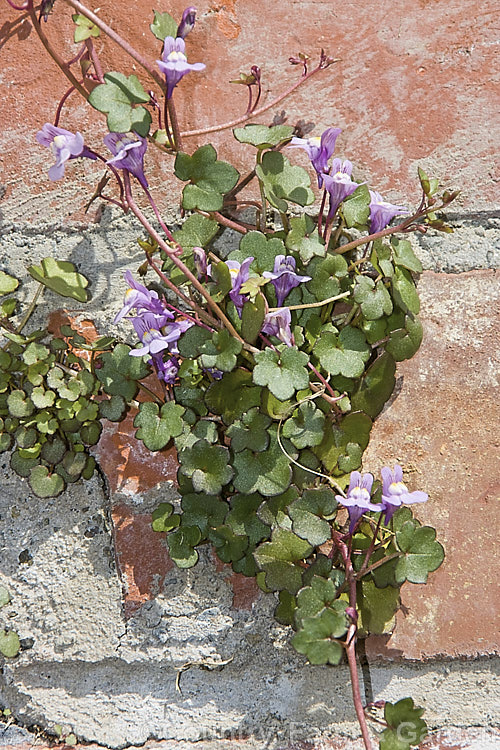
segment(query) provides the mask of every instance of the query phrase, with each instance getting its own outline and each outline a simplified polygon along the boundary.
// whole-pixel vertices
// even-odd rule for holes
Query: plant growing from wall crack
[[[11,333],[4,360],[15,354],[22,362],[5,399],[6,420],[18,419],[20,425],[2,432],[4,450],[17,440],[13,469],[36,443],[21,445],[27,429],[41,430],[37,409],[45,409],[54,434],[65,433],[60,459],[47,467],[47,452],[56,438],[38,439],[35,472],[68,481],[90,474],[86,447],[96,442],[81,436],[103,417],[118,420],[134,405],[136,436],[153,452],[174,444],[178,454],[179,504],[162,503],[153,515],[153,529],[166,533],[171,558],[182,569],[196,565],[200,545],[212,545],[219,559],[277,596],[276,620],[293,628],[292,645],[313,664],[337,664],[348,659],[354,704],[366,749],[373,746],[366,716],[385,726],[378,739],[381,750],[406,750],[420,742],[427,728],[411,698],[366,707],[362,704],[356,664],[356,641],[369,634],[386,632],[398,608],[403,582],[424,583],[445,555],[433,528],[420,525],[409,506],[427,501],[424,491],[407,489],[400,465],[382,468],[380,480],[360,471],[373,422],[393,393],[397,363],[413,356],[421,344],[420,304],[414,278],[423,269],[407,237],[411,232],[451,231],[437,215],[458,193],[439,190],[438,181],[419,169],[420,197],[414,209],[390,203],[355,177],[354,164],[335,155],[341,131],[333,126],[314,137],[276,117],[267,125],[254,121],[335,62],[322,50],[315,68],[303,52],[289,59],[303,71],[295,83],[269,103],[261,104],[262,72],[256,64],[232,83],[248,89],[246,113],[228,123],[182,132],[175,106],[175,90],[185,76],[203,75],[204,62],[188,62],[186,38],[195,25],[196,9],[187,7],[179,23],[167,13],[156,12],[150,28],[155,39],[156,63],[145,57],[78,0],[58,0],[74,12],[76,55],[67,63],[52,46],[41,20],[53,23],[52,0],[43,0],[37,11],[30,0],[23,6],[46,49],[70,81],[71,88],[63,95],[53,124],[46,123],[37,133],[38,142],[52,151],[51,179],[60,179],[74,158],[92,160],[98,185],[89,203],[100,198],[134,214],[146,232],[139,242],[146,257],[136,276],[127,270],[125,300],[113,323],[129,319],[139,344],[134,348],[108,339],[95,343],[92,367],[75,359],[55,377],[59,354],[37,342],[38,334],[22,341]],[[161,151],[182,186],[182,224],[172,228],[163,220],[147,180],[149,150]],[[86,138],[59,126],[64,106],[75,89],[107,119],[106,152],[90,146]],[[241,174],[208,143],[192,151],[184,145],[190,138],[230,129],[251,160],[247,174]],[[119,45],[141,69],[140,74],[103,70],[94,41],[100,34]],[[63,418],[37,402],[49,389],[68,412]],[[226,255],[217,254],[213,240],[226,228],[235,238]],[[307,152],[313,176],[293,163],[297,150]],[[75,459],[86,466],[67,478]],[[65,421],[80,425],[74,432],[64,433]],[[72,406],[83,397],[84,418]],[[37,382],[30,381],[29,368],[35,367]],[[145,400],[135,401],[140,387]],[[62,490],[61,482],[46,494]],[[383,707],[383,718],[372,715]]]

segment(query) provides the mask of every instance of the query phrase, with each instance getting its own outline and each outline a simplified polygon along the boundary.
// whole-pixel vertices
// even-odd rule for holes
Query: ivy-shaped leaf
[[[0,295],[8,294],[14,291],[19,285],[19,281],[15,278],[9,275],[3,271],[0,271]]]
[[[420,300],[412,277],[410,271],[401,267],[397,267],[392,278],[393,297],[395,302],[402,309],[416,315],[420,312]]]
[[[307,388],[309,381],[309,376],[305,366],[308,361],[308,355],[294,347],[287,347],[283,345],[274,350],[268,348],[255,354],[256,364],[253,370],[253,381],[258,385],[267,386],[272,394],[280,400],[284,401],[292,397],[297,390]]]
[[[172,504],[168,503],[162,503],[152,512],[152,527],[154,531],[161,532],[169,532],[178,527],[180,523],[180,515],[173,512],[174,509]]]
[[[179,568],[188,568],[192,567],[197,563],[199,555],[195,547],[201,540],[201,534],[199,529],[195,526],[181,526],[167,535],[167,539],[170,557]]]
[[[317,228],[312,218],[307,213],[299,217],[292,217],[290,220],[290,230],[287,235],[285,242],[287,249],[298,252],[303,263],[306,264],[314,257],[324,257],[326,253],[326,247],[323,239],[319,237]]]
[[[268,430],[270,437],[269,447],[264,452],[255,452],[248,450],[243,450],[235,454],[233,461],[235,476],[233,482],[236,490],[244,494],[259,493],[267,497],[280,494],[286,491],[290,484],[292,475],[289,458],[283,451],[277,441],[275,428]]]
[[[380,412],[394,390],[395,380],[395,361],[389,353],[385,352],[371,365],[363,376],[351,400],[353,410],[362,410],[372,418],[375,418]]]
[[[146,377],[151,370],[141,357],[130,357],[131,347],[124,344],[118,344],[112,351],[103,353],[100,358],[102,365],[95,373],[102,384],[103,390],[110,395],[120,395],[128,402],[134,399],[138,390],[137,381]]]
[[[98,38],[100,34],[99,28],[85,16],[80,14],[71,15],[76,27],[74,31],[74,40],[76,44],[78,44],[90,38]]]
[[[343,636],[347,629],[345,613],[329,608],[322,611],[318,616],[302,619],[301,628],[292,639],[292,645],[298,652],[305,655],[311,664],[317,665],[330,663],[336,665],[341,661],[344,651],[343,646],[335,639]]]
[[[283,435],[291,440],[294,445],[300,449],[311,446],[319,445],[323,440],[325,417],[322,411],[310,401],[300,404],[293,414],[283,425]]]
[[[337,505],[334,492],[327,488],[322,489],[313,489],[304,491],[303,495],[290,505],[288,511],[293,523],[292,528],[297,535],[305,539],[314,546],[319,546],[331,538],[331,526],[329,522],[335,517]]]
[[[266,586],[273,591],[285,589],[294,595],[299,589],[302,582],[302,569],[297,563],[311,555],[312,549],[309,543],[299,537],[289,530],[278,528],[273,531],[271,541],[261,544],[254,553],[257,564],[265,573]]]
[[[292,166],[288,160],[282,153],[275,151],[266,151],[263,156],[261,161],[256,167],[256,173],[263,186],[266,198],[272,206],[281,212],[286,212],[288,208],[288,201],[304,206],[311,204],[314,200],[314,194],[310,188],[310,179],[308,174],[302,167]]]
[[[21,646],[19,637],[17,633],[13,631],[7,631],[3,629],[0,629],[0,651],[6,658],[13,658],[19,653]]]
[[[358,624],[358,629],[361,637],[368,634],[375,634],[379,635],[392,632],[395,621],[395,615],[400,603],[400,596],[399,587],[388,586],[382,589],[377,587],[372,581],[364,580],[358,586],[358,606],[360,617]]]
[[[14,417],[22,418],[24,417],[28,417],[34,412],[35,408],[32,401],[23,390],[17,389],[12,391],[11,391],[7,398],[7,404],[10,414]]]
[[[247,536],[250,544],[253,548],[262,540],[268,537],[270,533],[270,527],[261,520],[257,515],[257,511],[262,503],[262,497],[256,493],[251,495],[236,495],[231,498],[231,508],[225,519],[225,523],[237,534]]]
[[[260,405],[262,389],[254,385],[251,373],[241,369],[237,369],[229,373],[225,373],[222,379],[214,382],[207,390],[205,397],[205,402],[210,411],[221,416],[226,424],[230,424],[253,407]],[[199,391],[196,392],[199,399]]]
[[[236,365],[237,361],[237,356],[241,351],[242,347],[242,343],[231,335],[227,329],[223,329],[214,333],[211,339],[206,341],[201,348],[201,359],[202,365],[206,368],[214,368],[226,372],[232,371]]]
[[[175,175],[181,180],[190,182],[183,190],[183,208],[190,210],[198,209],[208,211],[217,211],[221,209],[223,204],[223,195],[228,192],[236,185],[239,175],[236,169],[229,163],[217,160],[217,152],[211,144],[206,144],[195,151],[192,156],[182,152],[177,153],[174,168]]]
[[[300,589],[297,595],[296,600],[295,623],[299,629],[306,618],[315,617],[325,609],[330,609],[343,615],[344,619],[344,625],[346,624],[345,615],[345,611],[346,603],[338,599],[338,586],[332,578],[326,578],[315,575],[313,575],[307,585]]]
[[[207,538],[210,530],[223,524],[228,511],[228,507],[227,503],[214,496],[208,496],[204,494],[189,493],[182,496],[181,506],[183,511],[182,518],[182,524],[185,526],[196,526],[200,531],[203,539]]]
[[[215,236],[219,229],[218,223],[214,220],[199,214],[193,214],[186,219],[181,228],[174,233],[174,238],[185,250],[189,250],[195,247],[205,247]]]
[[[141,440],[148,449],[152,451],[158,451],[165,447],[173,437],[177,437],[182,433],[184,425],[182,417],[186,409],[172,400],[162,405],[161,410],[156,402],[145,402],[140,404],[139,411],[134,420],[134,427],[137,427],[136,437]]]
[[[260,149],[270,149],[285,141],[289,140],[293,135],[294,127],[285,125],[269,126],[254,124],[249,124],[241,128],[235,128],[233,131],[234,136],[239,142],[250,144]]]
[[[435,540],[437,532],[432,527],[422,526],[417,526],[414,521],[407,521],[396,534],[396,543],[398,547],[404,554],[397,562],[395,573],[396,580],[401,583],[407,580],[413,583],[425,583],[429,573],[437,569],[444,560],[444,550],[441,544]]]
[[[384,708],[384,717],[388,727],[379,736],[380,750],[408,750],[413,746],[420,746],[427,733],[427,724],[421,717],[425,709],[415,706],[412,698],[405,698],[394,704],[386,702]]]
[[[263,295],[258,293],[253,301],[246,302],[243,306],[241,320],[241,333],[246,342],[254,344],[262,328],[266,313],[266,301]]]
[[[228,449],[222,446],[213,446],[204,440],[200,440],[190,448],[184,449],[179,453],[180,473],[190,478],[196,492],[204,492],[210,495],[216,495],[221,491],[222,486],[229,483],[233,475],[233,469],[230,465]]]
[[[350,378],[359,377],[364,371],[366,362],[369,358],[371,351],[362,332],[358,329],[347,325],[338,336],[331,332],[327,331],[323,333],[314,348],[314,353],[319,359],[321,366],[332,375],[340,374]]]
[[[58,294],[65,297],[69,297],[81,302],[86,302],[88,298],[88,294],[86,290],[89,281],[81,274],[77,272],[73,263],[66,261],[60,261],[50,257],[42,259],[40,266],[32,266],[28,267],[28,271],[33,278],[37,281]]]
[[[116,394],[107,399],[99,402],[99,410],[101,417],[113,422],[121,421],[125,414],[127,409],[127,404],[125,400],[121,395]]]
[[[306,283],[306,287],[314,296],[319,301],[335,296],[340,293],[340,280],[347,275],[347,263],[344,257],[340,255],[329,255],[325,258],[313,258],[307,267],[307,274],[312,277],[312,280]]]
[[[166,37],[168,36],[176,38],[178,25],[174,18],[169,13],[165,12],[161,13],[155,10],[154,11],[154,20],[150,25],[150,29],[154,36],[163,43]]]
[[[359,228],[363,228],[367,225],[370,211],[369,206],[371,199],[368,187],[364,184],[358,186],[354,192],[342,204],[342,212],[347,228],[355,227]]]
[[[99,111],[107,114],[107,124],[110,132],[125,133],[133,131],[145,138],[148,134],[152,119],[148,110],[140,106],[135,108],[134,104],[149,103],[149,95],[144,89],[137,76],[133,75],[127,77],[123,74],[118,72],[109,72],[104,74],[105,83],[97,86],[92,90],[88,100],[91,105]]]
[[[413,251],[410,241],[398,238],[393,236],[390,241],[394,252],[394,262],[396,266],[401,266],[415,273],[421,273],[423,269],[422,264]]]
[[[391,314],[393,307],[392,300],[388,291],[382,281],[375,283],[369,276],[358,276],[356,280],[356,285],[354,291],[353,298],[361,307],[361,311],[365,319],[370,320],[375,320]]]
[[[33,492],[39,497],[44,498],[55,497],[61,493],[65,488],[65,483],[63,479],[58,473],[54,472],[51,474],[46,466],[39,465],[32,468],[29,475],[29,484]]]
[[[247,449],[251,451],[260,452],[265,451],[269,444],[269,434],[267,430],[271,422],[270,418],[260,412],[257,407],[254,407],[243,415],[241,419],[230,425],[226,432],[227,436],[231,439],[231,448],[234,453]]]
[[[209,538],[216,548],[217,555],[222,562],[229,563],[238,561],[243,558],[248,547],[248,536],[236,534],[229,526],[220,526],[209,531]]]
[[[386,351],[391,354],[396,362],[411,358],[419,348],[423,337],[423,328],[419,319],[411,315],[405,315],[404,327],[391,331],[389,339],[385,347]]]
[[[286,250],[282,239],[275,237],[267,238],[265,234],[259,231],[250,231],[241,238],[238,250],[232,251],[229,255],[229,260],[235,260],[241,263],[248,257],[254,258],[249,269],[260,275],[265,271],[273,271],[275,258],[279,255],[286,255]]]

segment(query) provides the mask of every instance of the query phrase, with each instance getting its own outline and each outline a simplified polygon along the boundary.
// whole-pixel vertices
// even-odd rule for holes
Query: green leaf
[[[426,172],[420,167],[418,167],[418,174],[422,188],[424,192],[428,197],[433,195],[437,190],[439,186],[439,182],[437,178],[429,178]]]
[[[338,464],[341,473],[347,473],[358,468],[361,464],[361,456],[368,444],[372,425],[372,421],[366,413],[356,411],[346,415],[339,425],[333,425],[331,431],[327,431],[321,444],[312,450],[321,460],[325,468],[329,471],[333,471]]]
[[[62,477],[56,472],[50,474],[48,468],[42,465],[32,467],[29,476],[29,484],[33,492],[39,497],[44,498],[55,497],[61,493],[65,488],[65,483]]]
[[[302,568],[296,563],[308,557],[312,551],[312,547],[305,541],[287,529],[278,528],[273,531],[271,541],[261,544],[253,554],[258,566],[265,572],[266,586],[273,591],[285,589],[294,595],[299,589],[302,582]]]
[[[201,541],[201,534],[199,529],[195,526],[180,526],[179,528],[168,534],[167,540],[168,544],[170,557],[179,568],[189,568],[195,565],[198,560],[198,552],[193,548]]]
[[[144,402],[139,405],[139,411],[134,420],[134,427],[137,427],[136,437],[141,440],[148,449],[152,451],[158,451],[165,447],[173,437],[177,437],[182,433],[184,424],[182,418],[186,409],[173,401],[169,401],[163,405],[160,409],[157,403],[151,402]]]
[[[267,497],[280,494],[286,491],[290,484],[292,475],[289,458],[282,450],[276,439],[276,431],[269,429],[270,441],[269,447],[264,452],[255,452],[248,450],[243,450],[235,454],[233,461],[235,476],[233,482],[236,490],[244,494],[251,494],[257,492]]]
[[[367,344],[364,334],[358,329],[347,325],[338,336],[329,331],[324,332],[314,347],[314,354],[318,357],[322,367],[332,375],[340,374],[350,378],[359,377],[364,371],[366,362],[370,355],[370,348]]]
[[[396,534],[396,543],[398,547],[404,554],[397,562],[395,576],[398,584],[407,580],[413,583],[425,583],[429,573],[437,569],[444,560],[444,550],[441,544],[435,540],[436,534],[435,529],[426,526],[420,527],[413,521],[407,521]]]
[[[315,617],[325,609],[330,609],[338,613],[342,614],[342,622],[338,626],[347,629],[347,624],[345,616],[345,611],[346,603],[338,599],[338,586],[335,580],[315,575],[311,577],[310,582],[299,591],[297,595],[297,608],[295,614],[295,622],[299,629],[302,625],[302,622],[307,618]],[[338,637],[344,634],[340,632]]]
[[[296,487],[292,485],[283,493],[273,497],[269,497],[264,500],[258,510],[257,514],[261,521],[271,527],[279,527],[291,530],[292,523],[288,513],[288,507],[298,496],[298,491]]]
[[[241,420],[236,421],[227,428],[226,434],[231,440],[231,448],[234,453],[247,449],[251,451],[260,452],[265,451],[269,444],[269,434],[267,430],[271,422],[270,418],[260,412],[257,407],[254,407],[247,412],[243,414]]]
[[[169,532],[178,527],[181,519],[179,514],[173,514],[173,505],[169,503],[162,503],[152,512],[152,527],[155,532]]]
[[[190,478],[196,492],[204,492],[210,495],[216,495],[221,491],[222,486],[229,483],[233,475],[233,469],[229,464],[229,450],[222,446],[213,446],[204,440],[200,440],[190,448],[186,448],[179,453],[180,473]]]
[[[0,304],[0,317],[8,318],[12,316],[14,312],[17,305],[17,300],[14,298],[7,298],[9,299],[2,300]]]
[[[367,580],[363,580],[361,585],[358,585],[358,608],[361,619],[358,623],[358,628],[361,636],[368,634],[375,634],[379,635],[388,633],[393,631],[395,620],[395,615],[400,603],[400,592],[398,587],[394,589],[391,585],[386,588],[379,588],[371,581]]]
[[[313,294],[317,301],[321,301],[337,295],[340,291],[340,285],[339,280],[347,275],[347,261],[340,255],[328,255],[325,259],[315,258],[307,265],[307,273],[312,277],[311,281],[306,283],[307,289]]]
[[[266,312],[266,301],[263,295],[259,293],[253,302],[249,301],[244,304],[242,310],[242,319],[241,333],[246,342],[254,344],[262,328]]]
[[[116,394],[109,399],[104,400],[99,403],[99,410],[101,417],[113,422],[121,421],[125,415],[127,408],[126,400],[120,395]]]
[[[214,496],[208,496],[204,494],[189,493],[182,496],[181,506],[183,511],[182,518],[182,526],[196,526],[200,531],[203,539],[207,538],[210,530],[223,524],[228,511],[228,507],[227,503]]]
[[[263,186],[266,198],[272,206],[281,212],[286,212],[288,208],[287,201],[303,206],[313,203],[314,195],[310,188],[310,177],[302,167],[292,166],[286,157],[279,152],[273,151],[264,152],[261,163],[256,166],[256,173]]]
[[[226,329],[213,333],[211,340],[206,341],[201,348],[201,361],[204,368],[215,368],[224,372],[229,372],[233,370],[237,362],[237,355],[242,351],[242,343],[231,335]]]
[[[11,416],[20,418],[32,415],[35,410],[34,404],[24,391],[19,389],[11,391],[7,398],[7,406],[11,415]]]
[[[419,348],[423,337],[423,328],[419,319],[411,315],[405,315],[405,327],[396,329],[391,331],[389,340],[385,347],[386,351],[393,357],[396,362],[411,358]]]
[[[0,608],[8,604],[11,600],[10,594],[7,588],[3,586],[0,586]]]
[[[367,225],[370,211],[369,206],[371,199],[368,187],[364,184],[358,186],[351,196],[342,203],[342,211],[347,228],[355,227],[362,228]]]
[[[148,135],[151,122],[151,114],[143,107],[133,107],[134,104],[149,102],[149,96],[143,88],[137,76],[133,75],[128,77],[118,72],[110,72],[104,74],[105,83],[99,85],[92,90],[88,100],[91,105],[99,111],[107,114],[107,124],[110,132],[125,133],[133,131],[144,137]]]
[[[279,603],[276,608],[274,613],[274,617],[280,624],[292,626],[294,623],[296,607],[296,598],[286,590],[279,591]]]
[[[161,13],[155,10],[154,11],[154,20],[150,25],[150,29],[154,36],[163,43],[166,37],[170,36],[171,37],[176,38],[178,25],[174,18],[168,12]]]
[[[221,561],[226,563],[235,562],[242,559],[248,547],[248,537],[245,535],[238,535],[229,526],[220,526],[209,531],[209,538],[216,548],[217,555]]]
[[[354,299],[361,307],[361,312],[366,320],[375,320],[390,315],[393,309],[392,301],[389,293],[382,280],[376,283],[369,276],[357,276],[353,297]]]
[[[329,521],[335,517],[337,505],[334,493],[329,488],[305,490],[303,495],[290,505],[288,511],[293,523],[292,528],[297,535],[305,539],[313,546],[319,546],[331,538],[331,525]]]
[[[284,401],[292,397],[296,390],[307,388],[309,381],[309,376],[305,366],[308,361],[308,356],[296,347],[288,347],[281,345],[276,350],[266,349],[255,354],[256,364],[253,371],[253,381],[258,385],[267,386],[272,394],[277,398]]]
[[[420,300],[411,273],[403,267],[396,267],[392,280],[393,296],[396,303],[403,311],[407,310],[415,315],[419,314],[420,306]]]
[[[74,40],[76,44],[78,44],[90,38],[97,38],[100,34],[99,28],[85,16],[80,14],[71,15],[76,27],[74,31]]]
[[[387,729],[379,735],[380,739],[380,750],[408,750],[412,746],[419,746],[427,734],[427,726],[425,721],[420,719],[425,709],[415,706],[412,698],[405,698],[394,704],[386,701],[384,709],[384,718],[388,725]]]
[[[19,285],[19,281],[15,278],[9,275],[3,271],[0,271],[0,295],[8,294],[14,291]]]
[[[283,424],[283,436],[289,438],[296,447],[300,449],[311,446],[319,445],[323,439],[323,435],[325,416],[311,401],[300,404],[291,417]]]
[[[395,380],[395,362],[391,355],[386,352],[379,356],[375,361],[368,369],[362,378],[358,387],[351,399],[352,409],[363,411],[371,417],[374,418],[378,415],[394,390]]]
[[[31,399],[33,403],[37,409],[42,409],[53,406],[56,396],[53,390],[46,390],[42,387],[39,386],[34,388],[31,394]]]
[[[3,629],[0,629],[0,651],[5,657],[10,658],[17,656],[21,647],[19,638],[17,633],[13,631],[7,631]]]
[[[105,352],[101,356],[102,367],[96,370],[96,374],[106,393],[110,395],[121,395],[128,402],[134,399],[138,390],[137,381],[146,377],[151,370],[142,358],[130,356],[131,347],[124,344],[118,344],[112,352]]]
[[[226,517],[225,522],[236,534],[248,536],[249,544],[253,547],[261,541],[269,536],[270,532],[270,527],[257,516],[257,511],[262,503],[262,497],[257,494],[250,495],[236,495],[231,498],[231,509]]]
[[[253,407],[260,405],[261,389],[253,384],[251,372],[239,369],[225,374],[222,379],[211,384],[205,395],[205,402],[210,411],[221,416],[226,424],[230,424]]]
[[[268,126],[253,124],[249,124],[241,128],[235,128],[233,131],[234,136],[239,142],[249,144],[261,149],[269,149],[291,138],[294,131],[293,127],[284,125],[272,126]]]
[[[236,185],[239,175],[236,169],[228,163],[217,160],[217,152],[211,144],[206,144],[195,151],[192,156],[182,152],[178,153],[175,160],[174,171],[179,180],[191,182],[183,190],[183,207],[189,210],[198,209],[208,211],[216,211],[221,209],[223,204],[223,195],[228,192]]]
[[[181,228],[174,233],[174,238],[185,250],[189,250],[195,247],[205,247],[214,237],[217,234],[219,227],[218,223],[214,220],[199,214],[193,214],[186,219]]]
[[[394,251],[394,262],[396,266],[401,266],[415,273],[421,273],[423,269],[422,264],[413,251],[410,241],[401,239],[393,236],[390,241]]]
[[[10,460],[10,465],[13,471],[19,476],[26,478],[28,477],[33,467],[38,464],[38,458],[30,458],[21,456],[19,450],[15,450],[11,455]]]
[[[317,665],[330,663],[336,665],[341,661],[344,651],[343,646],[333,638],[343,636],[347,629],[345,613],[330,609],[323,610],[318,616],[303,619],[301,629],[292,639],[292,644],[295,649],[306,656],[311,664]]]
[[[274,267],[274,261],[277,255],[286,255],[285,246],[282,239],[275,237],[267,238],[265,234],[259,231],[250,231],[240,239],[239,250],[232,251],[228,256],[230,260],[235,260],[241,263],[248,257],[254,258],[249,269],[260,275],[265,271],[272,271]]]
[[[88,298],[88,292],[85,290],[88,285],[88,280],[81,274],[77,272],[73,263],[66,261],[60,261],[50,257],[42,259],[40,266],[32,266],[28,267],[28,271],[34,279],[58,294],[65,297],[69,297],[81,302],[86,302]]]
[[[67,449],[66,443],[58,437],[53,438],[55,439],[49,439],[43,444],[41,452],[41,458],[49,464],[54,465],[58,463],[62,460]]]
[[[314,257],[324,257],[326,253],[326,247],[323,239],[319,237],[318,231],[312,218],[308,214],[303,214],[299,217],[292,217],[290,220],[290,230],[285,240],[286,248],[289,250],[298,252],[303,263],[306,264]]]

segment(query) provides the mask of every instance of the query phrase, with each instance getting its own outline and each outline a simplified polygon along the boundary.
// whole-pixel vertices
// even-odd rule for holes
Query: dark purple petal
[[[325,130],[320,137],[313,137],[306,139],[294,137],[287,146],[304,149],[308,155],[314,168],[317,173],[319,187],[321,188],[323,184],[323,173],[327,172],[329,160],[333,154],[335,146],[336,140],[341,132],[341,129],[332,127]]]
[[[105,163],[113,165],[116,169],[125,169],[136,177],[143,186],[147,189],[148,185],[144,172],[144,166],[143,162],[145,153],[147,148],[147,140],[136,134],[130,135],[119,133],[109,133],[103,139],[105,144],[115,156]]]
[[[136,281],[128,269],[123,275],[129,286],[124,295],[124,305],[115,317],[113,323],[116,324],[126,316],[133,309],[154,314],[157,320],[157,325],[154,327],[160,328],[173,318],[173,314],[166,310],[157,293],[149,290],[143,285]]]
[[[245,259],[241,264],[236,261],[226,261],[226,264],[229,269],[231,277],[232,289],[229,294],[230,298],[236,307],[240,316],[244,304],[248,299],[246,295],[240,294],[240,290],[243,283],[247,281],[249,277],[250,266],[254,259],[254,257],[252,256]]]
[[[181,21],[177,29],[176,37],[184,39],[187,35],[194,28],[196,17],[197,9],[189,5],[183,12]]]
[[[273,272],[263,272],[263,277],[271,279],[276,292],[277,300],[277,306],[281,308],[285,299],[293,288],[297,287],[301,283],[312,279],[308,276],[301,276],[295,273],[296,263],[295,258],[291,256],[278,255],[275,259]]]

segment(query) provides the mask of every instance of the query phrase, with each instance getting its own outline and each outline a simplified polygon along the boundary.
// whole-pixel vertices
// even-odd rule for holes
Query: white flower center
[[[174,50],[167,56],[167,61],[170,62],[187,62],[187,58],[186,57],[182,52]]]

